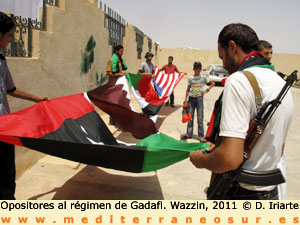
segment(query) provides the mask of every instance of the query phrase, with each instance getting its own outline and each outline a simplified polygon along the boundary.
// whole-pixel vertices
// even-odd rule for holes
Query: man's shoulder
[[[242,88],[242,90],[246,86],[250,85],[250,83],[247,77],[243,72],[243,71],[247,71],[251,72],[254,76],[259,85],[269,85],[266,83],[269,83],[276,80],[279,76],[272,70],[267,68],[257,67],[252,67],[246,69],[242,71],[237,71],[231,74],[226,80],[225,87],[231,86],[237,88]]]
[[[0,54],[0,60],[6,61],[4,60],[6,59],[4,55]]]
[[[244,76],[242,71],[237,71],[233,73],[226,79],[226,83],[224,84],[233,84],[238,82],[239,83],[245,81],[247,81],[247,79],[245,75]]]

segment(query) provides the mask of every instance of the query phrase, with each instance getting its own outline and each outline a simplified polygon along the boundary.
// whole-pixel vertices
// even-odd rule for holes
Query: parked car
[[[221,84],[221,82],[224,78],[228,76],[228,74],[227,70],[224,69],[222,65],[210,65],[205,69],[203,70],[203,74],[208,75],[210,79],[211,80],[215,82],[217,84]]]

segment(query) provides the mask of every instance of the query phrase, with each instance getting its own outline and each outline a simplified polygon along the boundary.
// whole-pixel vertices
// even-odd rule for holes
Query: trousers
[[[193,136],[194,117],[195,110],[196,108],[197,113],[198,131],[198,137],[202,138],[204,137],[204,133],[203,116],[203,96],[202,96],[195,98],[191,97],[190,96],[188,100],[189,106],[189,111],[191,114],[191,121],[188,122],[187,127],[187,135],[191,137]]]
[[[3,200],[13,200],[16,198],[14,197],[16,185],[15,180],[15,173],[16,175],[15,168],[15,146],[13,145],[2,142],[0,142],[0,155],[1,153],[0,162],[0,199]]]
[[[170,99],[166,102],[169,103],[171,104],[169,105],[174,105],[174,90],[170,96]],[[170,100],[170,101],[169,102],[169,100]]]

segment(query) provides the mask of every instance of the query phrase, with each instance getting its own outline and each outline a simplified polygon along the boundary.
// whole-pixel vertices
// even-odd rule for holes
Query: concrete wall
[[[127,25],[125,31],[125,36],[123,39],[124,53],[123,58],[128,68],[127,72],[136,73],[139,65],[138,62],[137,42],[136,41],[136,33],[133,25]]]
[[[280,54],[276,53],[273,55],[272,62],[272,63],[275,67],[276,71],[279,71],[284,73],[288,75],[292,73],[295,69],[298,70],[298,78],[300,78],[300,55],[298,54]]]
[[[96,0],[77,0],[76,3],[72,0],[59,0],[59,7],[47,6],[47,18],[46,31],[33,31],[33,41],[32,58],[17,58],[9,57],[7,60],[17,88],[21,89],[34,94],[49,96],[50,98],[78,93],[92,89],[100,85],[101,81],[106,79],[105,73],[107,63],[111,56],[112,50],[112,46],[108,46],[108,31],[104,26],[104,12],[98,8]],[[128,65],[130,72],[136,72],[139,65],[137,58],[137,45],[135,39],[135,33],[131,25],[126,28],[126,35],[124,39],[125,53],[124,58]],[[17,147],[16,155],[17,173],[19,177],[26,169],[34,164],[43,154],[23,148]],[[25,108],[35,103],[14,98],[9,98],[12,113]],[[94,57],[89,57],[92,53]]]
[[[203,68],[205,68],[211,64],[218,64],[222,65],[222,61],[219,59],[217,50],[205,50],[183,49],[179,49],[161,48],[159,53],[158,66],[160,67],[168,63],[168,56],[173,56],[174,58],[173,62],[178,68],[180,72],[185,72],[189,75],[193,74],[193,62],[198,61],[202,63]],[[275,67],[276,71],[282,72],[288,75],[296,69],[300,72],[300,55],[296,54],[278,54],[274,53],[272,60],[272,63]]]
[[[174,59],[173,63],[177,66],[179,71],[181,72],[185,72],[189,75],[192,75],[193,71],[193,62],[198,61],[202,62],[202,67],[205,68],[209,65],[212,64],[222,64],[221,60],[219,59],[217,51],[211,50],[205,50],[185,49],[179,49],[161,48],[159,52],[159,58],[158,63],[159,67],[160,67],[168,63],[168,57],[173,55]]]

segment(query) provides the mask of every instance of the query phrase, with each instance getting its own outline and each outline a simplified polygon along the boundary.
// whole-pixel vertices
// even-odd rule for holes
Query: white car
[[[210,79],[216,83],[222,84],[221,83],[221,81],[228,76],[228,74],[227,70],[224,69],[222,65],[210,65],[205,69],[203,70],[203,74],[208,75]]]

